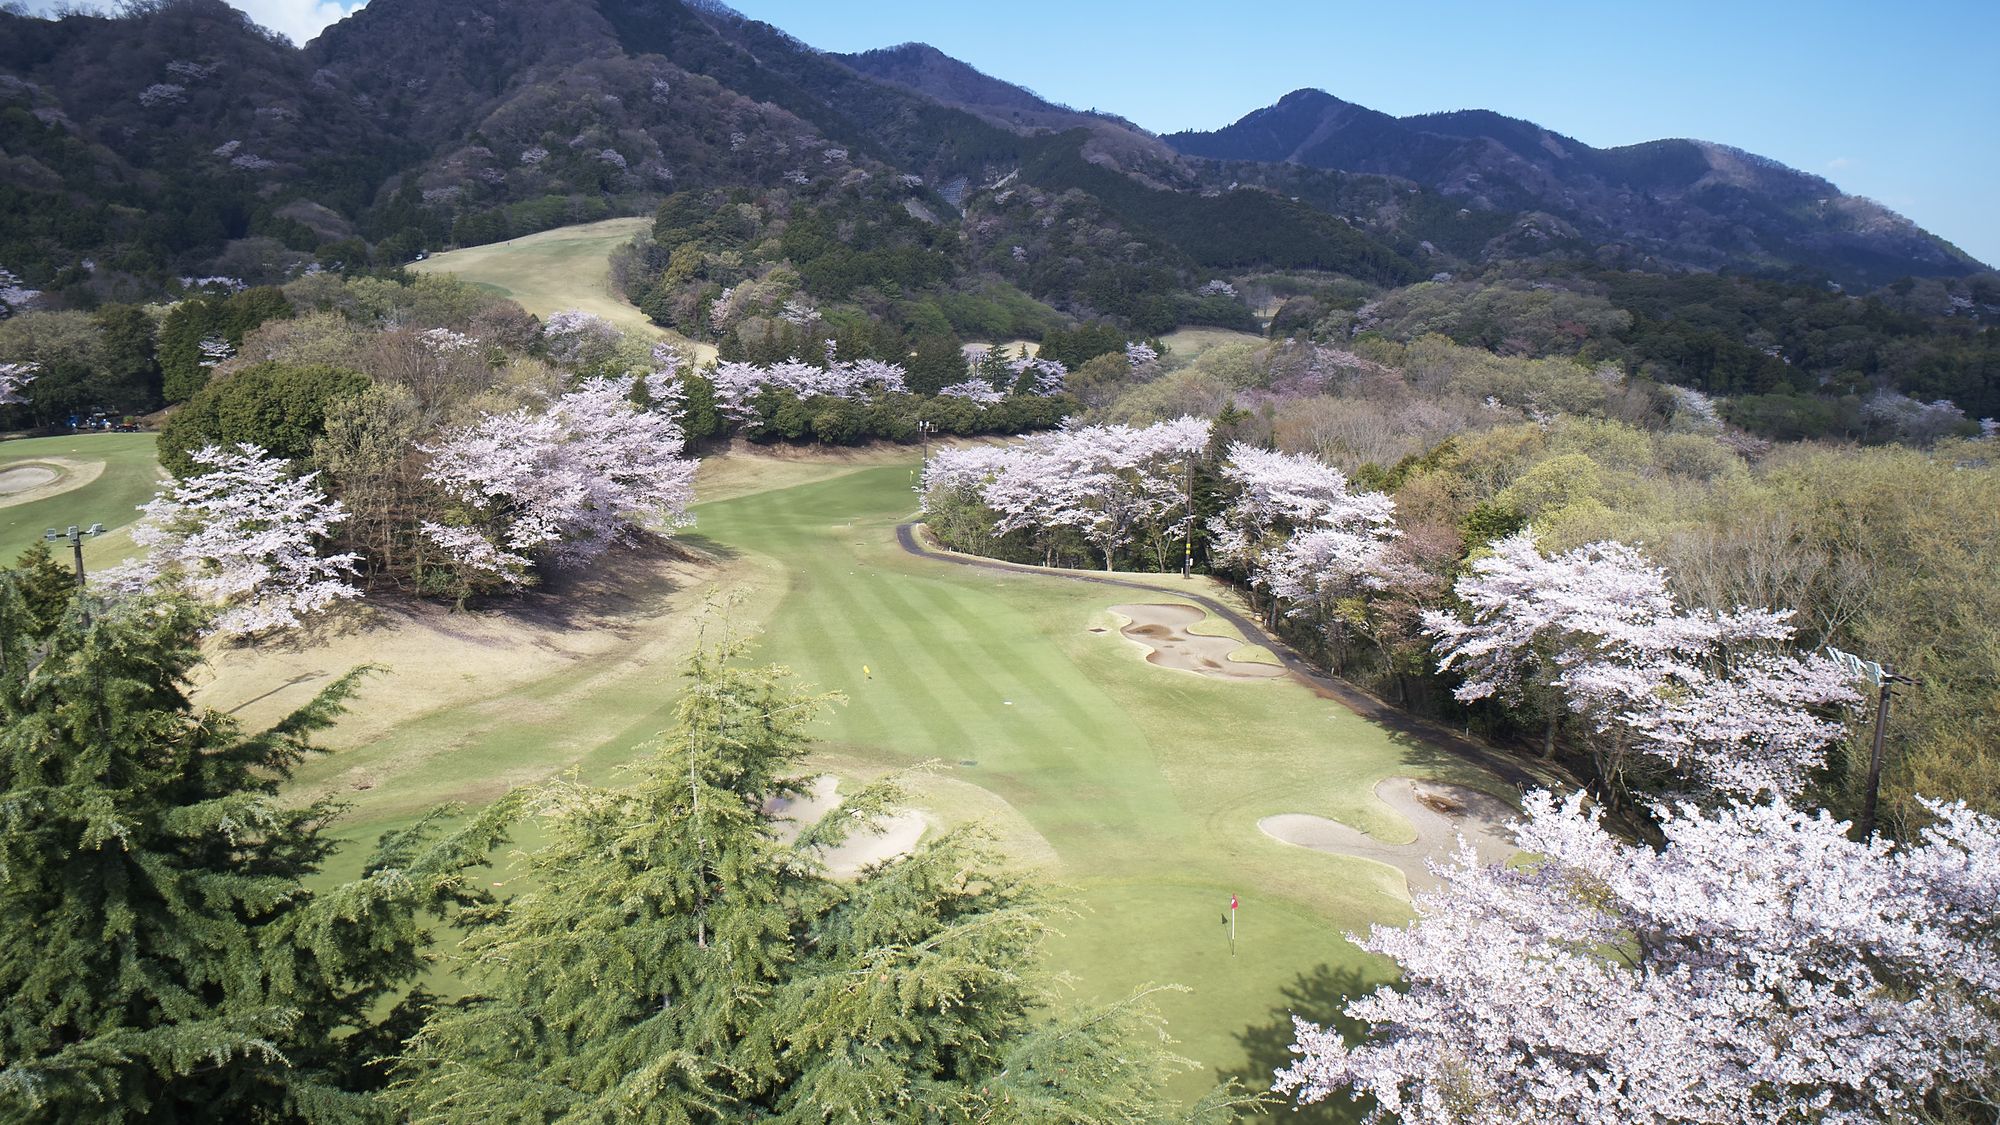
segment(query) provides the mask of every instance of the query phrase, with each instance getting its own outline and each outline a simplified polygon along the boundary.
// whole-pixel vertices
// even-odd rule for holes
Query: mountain
[[[1312,269],[1387,285],[1526,259],[1557,272],[1574,262],[1658,272],[1725,269],[1873,286],[1902,276],[1962,276],[1979,264],[1897,216],[1815,178],[1723,146],[1678,140],[1601,151],[1528,123],[1478,111],[1399,119],[1306,90],[1216,132],[1156,137],[1113,116],[1063,107],[918,43],[849,55],[828,54],[715,3],[680,0],[373,0],[298,49],[218,0],[149,0],[113,17],[72,13],[45,20],[0,7],[0,263],[61,304],[155,295],[184,275],[279,280],[307,266],[392,265],[426,249],[488,241],[610,215],[651,213],[676,192],[740,192],[895,213],[940,227],[959,292],[1010,285],[1075,317],[1110,315],[1149,329],[1189,314],[1241,324],[1248,313],[1194,297],[1224,273]],[[871,217],[848,229],[889,229]]]
[[[346,233],[385,176],[418,154],[411,146],[384,132],[366,108],[365,95],[314,69],[305,55],[219,0],[149,5],[125,19],[75,13],[53,21],[0,9],[0,262],[58,287],[94,269],[105,273],[209,272],[227,243],[256,235],[305,248]]]
[[[996,79],[926,44],[913,42],[866,52],[833,56],[850,68],[869,77],[912,90],[941,103],[965,109],[1012,128],[1049,128],[1058,130],[1090,124],[1097,120],[1115,120],[1079,112],[1047,101],[1024,88]]]
[[[1085,130],[1090,138],[1086,151],[1091,158],[1135,174],[1158,178],[1175,160],[1175,152],[1156,137],[1120,117],[1095,111],[1080,111],[1048,101],[1022,87],[992,77],[926,44],[906,43],[894,47],[834,56],[859,74],[918,93],[941,104],[968,111],[996,125],[1021,132]]]
[[[1602,244],[1623,243],[1668,263],[1690,267],[1816,271],[1851,285],[1879,285],[1904,276],[1962,276],[1986,268],[1958,249],[1873,201],[1844,194],[1826,180],[1728,146],[1697,140],[1662,140],[1602,150],[1527,122],[1480,110],[1396,118],[1313,89],[1295,91],[1217,131],[1175,133],[1162,139],[1186,156],[1223,163],[1282,164],[1399,177],[1436,190],[1475,210],[1545,213],[1573,226],[1586,240]]]

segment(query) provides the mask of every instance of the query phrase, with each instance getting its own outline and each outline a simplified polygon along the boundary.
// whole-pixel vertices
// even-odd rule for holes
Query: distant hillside
[[[1296,165],[1402,177],[1445,194],[1476,210],[1545,212],[1575,226],[1584,239],[1600,244],[1626,242],[1639,252],[1689,267],[1818,271],[1852,286],[1879,285],[1903,276],[1962,276],[1984,268],[1975,259],[1874,202],[1842,193],[1826,180],[1727,146],[1694,140],[1666,140],[1602,150],[1526,122],[1479,110],[1397,118],[1310,89],[1298,91],[1215,132],[1182,132],[1163,139],[1181,153],[1206,160]]]
[[[996,125],[1023,132],[1085,129],[1090,137],[1089,151],[1127,170],[1157,174],[1174,161],[1175,153],[1159,139],[1120,117],[1096,111],[1083,112],[1047,101],[1027,89],[996,79],[924,43],[908,43],[897,46],[835,57],[860,74],[919,93],[940,103],[969,111]]]
[[[88,274],[243,271],[257,264],[219,258],[232,241],[261,236],[282,249],[306,250],[352,233],[350,221],[366,207],[383,179],[418,152],[380,127],[363,93],[312,67],[308,57],[219,0],[179,0],[124,19],[77,13],[51,22],[0,9],[0,262],[53,290]],[[135,277],[122,284],[141,293],[149,286]]]
[[[1651,272],[1721,269],[1870,288],[1904,276],[1964,276],[1979,264],[1894,214],[1806,175],[1721,145],[1679,140],[1604,150],[1481,110],[1400,119],[1304,90],[1217,132],[1157,138],[1114,116],[1062,107],[919,43],[835,56],[718,5],[669,0],[373,0],[300,49],[257,27],[220,0],[148,0],[115,17],[73,13],[47,20],[0,8],[0,263],[59,306],[156,296],[190,275],[276,282],[309,267],[349,269],[405,263],[421,251],[481,243],[609,216],[650,214],[673,194],[731,189],[746,199],[797,197],[830,214],[885,207],[940,227],[956,271],[941,283],[962,294],[1001,280],[1075,317],[1109,316],[1153,330],[1182,315],[1239,326],[1248,312],[1212,300],[1217,274],[1301,269],[1385,284],[1529,261],[1558,273],[1582,263]],[[877,214],[855,229],[888,230]]]

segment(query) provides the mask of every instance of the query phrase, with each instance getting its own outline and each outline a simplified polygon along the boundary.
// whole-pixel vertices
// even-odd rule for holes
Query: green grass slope
[[[49,529],[103,523],[111,533],[86,542],[86,566],[110,565],[133,551],[128,526],[138,519],[138,507],[153,498],[162,474],[155,455],[155,434],[89,433],[0,443],[0,471],[12,465],[52,458],[71,463],[101,462],[105,468],[94,479],[78,487],[22,503],[8,503],[9,497],[0,496],[0,566],[9,564]]]
[[[575,308],[602,317],[623,330],[679,342],[682,338],[655,325],[611,287],[609,254],[652,226],[650,217],[627,217],[553,229],[497,243],[474,246],[435,255],[409,267],[415,272],[448,272],[514,300],[530,313],[545,318],[554,312]],[[713,359],[714,349],[708,345],[696,345],[702,360]]]

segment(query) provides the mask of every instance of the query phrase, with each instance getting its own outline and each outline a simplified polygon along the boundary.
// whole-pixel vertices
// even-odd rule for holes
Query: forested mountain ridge
[[[1182,154],[1207,160],[1299,165],[1404,178],[1462,200],[1467,208],[1494,211],[1547,211],[1573,224],[1594,243],[1626,241],[1677,264],[1704,269],[1802,267],[1848,285],[1874,286],[1905,276],[1962,276],[1985,268],[1967,254],[1873,201],[1843,193],[1828,181],[1756,155],[1708,141],[1671,138],[1601,150],[1528,122],[1479,109],[1398,118],[1305,88],[1214,132],[1181,132],[1164,139]]]
[[[403,260],[420,249],[484,241],[602,215],[643,212],[674,189],[773,185],[791,177],[916,176],[943,195],[922,205],[947,218],[980,190],[1007,180],[1092,196],[1115,223],[1173,244],[1169,256],[1199,263],[1221,260],[1173,233],[1193,227],[1252,232],[1231,267],[1297,267],[1256,248],[1325,242],[1324,223],[1255,195],[1287,198],[1353,227],[1353,255],[1312,257],[1311,266],[1386,280],[1527,257],[1580,257],[1645,270],[1718,269],[1818,277],[1873,287],[1904,276],[1965,276],[1980,264],[1902,218],[1816,178],[1718,144],[1673,140],[1605,150],[1482,110],[1398,119],[1313,91],[1301,91],[1220,131],[1157,138],[1110,115],[1063,108],[919,43],[834,56],[718,5],[612,0],[379,2],[358,10],[303,48],[293,48],[217,0],[160,0],[114,18],[71,13],[56,21],[0,12],[0,262],[46,292],[90,284],[98,300],[209,272],[269,281],[313,257],[329,265]],[[1107,311],[1059,293],[1046,296],[1082,315]],[[1221,200],[1192,205],[1168,194]]]

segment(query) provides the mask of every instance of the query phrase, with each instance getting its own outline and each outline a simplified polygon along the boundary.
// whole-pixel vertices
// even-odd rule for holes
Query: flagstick
[[[1235,896],[1232,896],[1232,902],[1230,912],[1230,941],[1232,957],[1236,955],[1236,916],[1237,912]]]

